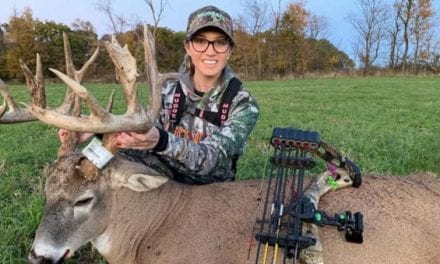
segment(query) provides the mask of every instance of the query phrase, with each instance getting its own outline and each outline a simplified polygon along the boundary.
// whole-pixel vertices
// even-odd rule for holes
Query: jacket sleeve
[[[180,166],[179,170],[202,177],[212,174],[219,174],[226,173],[230,170],[232,158],[235,154],[242,155],[248,137],[255,126],[259,116],[259,108],[254,98],[250,96],[246,90],[242,89],[233,100],[227,121],[222,127],[215,131],[197,144],[190,140],[178,137],[172,134],[167,132],[168,141],[164,150],[159,152],[160,155],[167,157],[178,162]]]

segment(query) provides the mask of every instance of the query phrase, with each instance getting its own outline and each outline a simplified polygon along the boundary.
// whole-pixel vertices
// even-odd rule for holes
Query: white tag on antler
[[[82,151],[82,152],[87,158],[89,160],[97,167],[101,169],[113,158],[113,154],[104,147],[102,145],[101,141],[95,137],[92,140]]]

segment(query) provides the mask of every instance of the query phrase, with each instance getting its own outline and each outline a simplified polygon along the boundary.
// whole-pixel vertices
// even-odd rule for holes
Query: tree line
[[[351,70],[354,66],[354,62],[343,52],[339,50],[328,40],[306,37],[302,29],[298,29],[298,25],[304,26],[305,22],[298,18],[294,10],[283,13],[277,30],[266,30],[259,32],[249,32],[247,26],[242,22],[237,20],[234,38],[236,43],[230,63],[236,73],[247,79],[264,79],[279,78],[292,75],[298,76],[311,72],[333,72],[339,70]],[[91,22],[78,20],[70,26],[50,21],[43,21],[33,18],[31,9],[27,8],[22,13],[11,16],[9,21],[0,26],[0,78],[7,80],[23,77],[19,65],[19,59],[23,60],[31,67],[35,65],[35,54],[40,53],[46,71],[44,76],[54,76],[46,69],[51,68],[64,69],[64,61],[62,32],[66,32],[70,40],[75,65],[81,65],[96,48],[101,46],[100,53],[94,67],[89,74],[92,79],[99,80],[108,80],[113,72],[113,66],[103,47],[103,42],[111,39],[111,35],[105,35],[98,39]],[[184,56],[183,44],[185,39],[185,32],[176,32],[166,28],[158,27],[154,29],[157,45],[157,62],[161,71],[177,71]],[[143,41],[142,24],[138,24],[123,32],[116,32],[116,36],[119,41],[128,45],[130,50],[139,61],[138,70],[143,71]]]
[[[44,77],[54,77],[49,68],[64,70],[65,66],[63,36],[64,31],[69,39],[73,57],[73,63],[79,67],[91,56],[96,49],[100,49],[97,59],[87,74],[89,79],[106,82],[114,79],[114,68],[110,58],[105,50],[104,41],[111,41],[112,35],[104,35],[99,40],[92,24],[87,21],[76,20],[71,27],[51,21],[42,21],[33,18],[31,8],[26,8],[21,14],[13,15],[8,22],[0,25],[0,78],[4,80],[19,79],[24,79],[19,63],[20,58],[30,67],[34,69],[36,62],[36,53],[40,54],[44,69]],[[183,56],[182,44],[184,37],[184,32],[176,32],[163,28],[157,28],[156,33],[158,54],[157,59],[159,67],[164,71],[174,71]],[[115,35],[119,42],[127,45],[139,63],[138,67],[139,71],[143,72],[143,25],[139,25],[130,31]]]
[[[326,18],[315,15],[306,8],[303,1],[295,1],[285,4],[283,0],[248,0],[245,4],[245,12],[234,19],[235,23],[234,39],[236,43],[230,63],[236,73],[243,79],[271,79],[295,77],[302,77],[309,74],[355,73],[355,62],[345,53],[333,45],[325,36],[329,26]],[[355,15],[347,18],[359,36],[353,46],[360,72],[366,75],[378,70],[397,72],[439,71],[439,42],[435,39],[433,19],[435,14],[431,0],[394,0],[392,6],[387,6],[380,0],[357,0],[359,4]],[[26,8],[23,12],[13,14],[7,22],[0,25],[0,79],[23,79],[19,64],[20,58],[32,67],[35,63],[35,54],[40,53],[46,71],[44,76],[52,76],[48,68],[64,69],[64,61],[62,32],[66,32],[70,40],[75,65],[80,65],[100,46],[100,53],[94,66],[89,73],[89,78],[98,81],[110,81],[113,75],[113,66],[103,47],[103,42],[112,39],[110,34],[98,37],[91,22],[77,20],[70,26],[50,21],[43,21],[33,18],[32,9]],[[160,0],[160,7],[155,9],[154,0],[144,0],[153,15],[154,21],[152,27],[156,39],[158,67],[162,72],[177,71],[184,56],[184,48],[185,32],[177,32],[160,26],[160,17],[166,6],[166,0]],[[138,70],[143,73],[143,23],[134,23],[127,29],[128,22],[113,11],[110,0],[100,0],[100,9],[111,21],[114,36],[122,43],[127,44],[130,50],[139,61]],[[384,59],[384,54],[388,54],[388,60]]]
[[[352,13],[348,18],[349,21],[358,34],[354,48],[360,62],[364,74],[369,74],[371,70],[374,70],[376,64],[381,60],[384,68],[394,71],[408,73],[431,72],[440,73],[440,39],[436,38],[435,29],[436,16],[432,0],[393,0],[391,4],[387,4],[382,0],[357,0],[359,9],[356,14]]]

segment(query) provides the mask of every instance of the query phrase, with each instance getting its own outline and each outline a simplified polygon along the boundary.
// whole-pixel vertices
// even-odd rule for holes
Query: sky
[[[42,21],[53,21],[59,23],[63,23],[69,26],[77,19],[89,21],[94,25],[98,35],[101,36],[106,33],[111,33],[109,20],[102,12],[97,9],[97,4],[98,0],[0,0],[0,23],[6,23],[15,10],[20,14],[26,7],[30,7],[33,12],[33,17]],[[326,17],[329,25],[326,36],[336,47],[344,51],[351,57],[353,57],[353,44],[356,38],[356,34],[352,26],[348,23],[347,18],[348,14],[357,12],[356,6],[357,0],[304,0],[306,8],[313,14]],[[186,28],[187,18],[192,11],[206,5],[214,5],[226,11],[234,18],[246,12],[244,7],[247,0],[227,0],[215,1],[201,0],[197,1],[193,0],[168,0],[168,5],[165,10],[159,26],[166,27],[176,31],[184,31]],[[141,21],[147,23],[152,23],[149,10],[144,0],[112,0],[113,8],[116,14],[123,15],[128,21]],[[440,14],[440,0],[433,0],[437,14]],[[286,4],[294,1],[286,0],[281,1]],[[388,3],[392,3],[392,0],[383,0]],[[273,0],[274,5],[279,1]],[[440,32],[436,32],[438,36]]]

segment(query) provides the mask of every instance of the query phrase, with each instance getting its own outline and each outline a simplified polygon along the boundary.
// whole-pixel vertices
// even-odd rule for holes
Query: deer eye
[[[76,202],[75,202],[74,206],[76,207],[80,207],[85,206],[90,204],[93,199],[93,197],[90,197],[86,198],[79,200]]]

